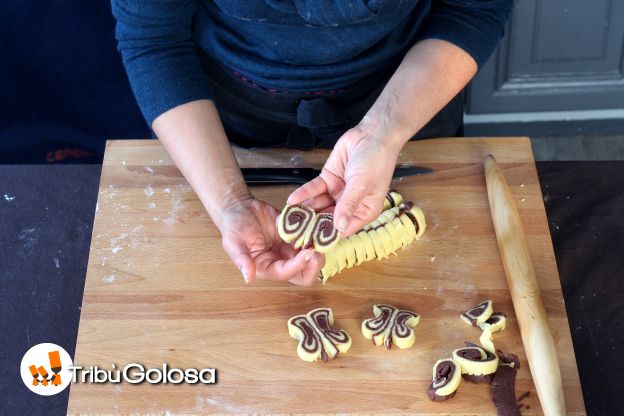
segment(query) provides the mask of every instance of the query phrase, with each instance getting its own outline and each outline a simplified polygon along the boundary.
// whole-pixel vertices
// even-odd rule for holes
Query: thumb
[[[241,272],[246,283],[251,283],[255,278],[256,270],[255,263],[245,243],[241,241],[234,241],[224,237],[222,244],[224,250],[234,264]]]
[[[365,196],[367,191],[366,186],[360,181],[351,179],[346,185],[340,197],[336,202],[336,206],[334,212],[334,226],[342,232],[347,228],[352,216]]]

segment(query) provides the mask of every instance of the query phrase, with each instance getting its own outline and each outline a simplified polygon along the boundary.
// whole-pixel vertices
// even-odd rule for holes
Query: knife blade
[[[303,184],[308,182],[316,177],[320,174],[321,170],[313,168],[242,168],[241,170],[246,183],[252,185],[274,185],[297,184]],[[413,176],[421,175],[433,172],[433,170],[429,168],[418,166],[402,166],[396,168],[393,174],[393,178]]]

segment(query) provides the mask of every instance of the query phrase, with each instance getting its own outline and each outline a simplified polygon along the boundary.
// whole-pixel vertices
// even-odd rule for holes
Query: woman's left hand
[[[366,224],[374,220],[383,210],[383,202],[388,190],[401,146],[397,145],[397,141],[384,136],[380,129],[361,124],[347,131],[337,142],[319,176],[294,191],[287,200],[289,205],[304,203],[320,212],[335,204],[334,215],[334,225],[346,236],[358,231]]]

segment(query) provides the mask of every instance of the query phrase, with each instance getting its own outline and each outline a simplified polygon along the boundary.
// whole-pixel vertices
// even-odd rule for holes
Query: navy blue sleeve
[[[432,4],[432,10],[425,23],[420,39],[438,39],[445,40],[461,48],[473,57],[480,69],[493,52],[497,44],[503,36],[507,20],[513,7],[513,0],[434,0]]]
[[[200,63],[191,34],[192,19],[197,7],[197,0],[112,0],[112,12],[117,21],[116,36],[128,77],[138,103],[149,125],[161,114],[174,107],[194,100],[211,98],[211,90]]]

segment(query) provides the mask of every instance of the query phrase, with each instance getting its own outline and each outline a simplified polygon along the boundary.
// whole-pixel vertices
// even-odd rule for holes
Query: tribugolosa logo
[[[20,367],[20,371],[23,382],[30,390],[37,394],[47,396],[57,394],[64,390],[71,383],[72,377],[72,373],[70,369],[73,365],[72,360],[68,353],[61,347],[52,343],[41,343],[31,348],[27,351],[22,359]]]

